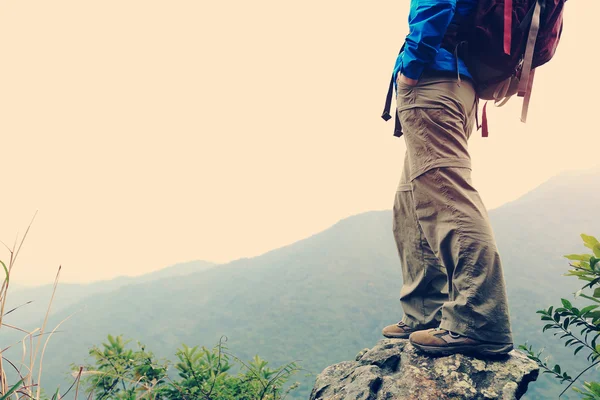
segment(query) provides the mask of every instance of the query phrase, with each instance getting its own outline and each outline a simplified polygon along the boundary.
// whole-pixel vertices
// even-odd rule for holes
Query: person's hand
[[[418,80],[415,80],[407,77],[400,73],[399,80],[401,82],[407,85],[412,86],[416,86],[418,82]]]

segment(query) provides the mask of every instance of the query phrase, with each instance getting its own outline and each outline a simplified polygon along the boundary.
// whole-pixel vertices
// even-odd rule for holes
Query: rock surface
[[[357,356],[355,361],[347,361],[327,367],[317,378],[309,400],[389,400],[393,399],[430,400],[460,399],[464,400],[479,399],[518,399],[526,392],[528,383],[537,379],[539,372],[537,364],[529,359],[521,352],[514,350],[506,356],[491,358],[476,358],[458,354],[441,357],[431,357],[418,353],[407,339],[385,339],[378,342],[374,348],[361,351]]]

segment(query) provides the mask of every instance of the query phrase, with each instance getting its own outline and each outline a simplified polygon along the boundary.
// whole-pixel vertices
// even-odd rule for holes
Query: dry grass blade
[[[77,399],[78,395],[80,379],[81,379],[81,373],[83,369],[84,368],[80,366],[79,371],[75,377],[75,380],[61,397],[64,398],[75,386],[75,399]]]
[[[25,331],[27,334],[23,339],[8,346],[2,349],[0,349],[0,353],[2,353],[8,350],[14,346],[21,343],[25,344],[24,343],[25,339],[29,337],[39,330],[39,328],[36,328],[34,331],[30,332]]]
[[[15,253],[13,260],[12,259],[13,265],[19,253],[25,240],[34,221],[38,211],[36,211],[33,216],[31,221],[27,228],[23,237]]]
[[[41,382],[42,370],[43,359],[47,345],[49,341],[52,336],[61,325],[66,321],[72,317],[75,313],[70,315],[61,321],[52,331],[46,341],[42,350],[42,352],[39,363],[38,382],[39,383]],[[39,385],[36,397],[39,399],[40,398],[40,394],[41,388]]]
[[[5,312],[6,301],[10,279],[10,274],[19,253],[38,212],[36,211],[17,248],[18,239],[18,235],[15,239],[15,243],[12,249],[5,245],[9,251],[10,255],[10,260],[7,267],[3,261],[2,265],[5,273],[5,277],[0,288],[0,330],[3,325],[3,319]],[[9,389],[8,387],[6,375],[3,368],[3,360],[0,356],[0,393],[7,393]]]
[[[16,307],[6,312],[4,315],[5,316],[17,310],[18,309],[23,307],[27,305],[32,303],[34,301],[29,301]]]
[[[24,380],[24,378],[21,373],[19,368],[12,362],[8,359],[4,357],[3,358],[4,362],[5,361],[13,367],[17,373],[19,377],[22,380]]]
[[[11,329],[20,331],[24,333],[29,333],[25,330],[9,324],[4,323],[1,325]]]
[[[60,275],[61,270],[61,266],[59,266],[55,279],[52,293],[51,297],[44,319],[44,321],[40,330],[40,334],[38,338],[35,350],[32,354],[31,365],[31,369],[33,372],[35,362],[39,353],[42,338],[41,337],[45,330],[48,320],[52,305],[56,292]],[[39,387],[38,389],[38,393],[37,397],[39,398]],[[30,373],[29,379],[33,378]],[[57,327],[61,325],[59,324]],[[40,373],[41,375],[41,368]],[[39,377],[38,380],[39,383]]]
[[[79,373],[77,377],[77,383],[75,391],[75,395],[74,400],[78,400],[77,399],[79,393],[79,389],[81,380],[81,374],[83,370],[83,367],[80,367]]]
[[[2,285],[0,288],[0,297],[3,297],[4,291],[7,290],[8,285],[9,281],[9,276],[10,274],[8,268],[4,262],[0,260],[0,264],[1,264],[5,273],[5,277]]]

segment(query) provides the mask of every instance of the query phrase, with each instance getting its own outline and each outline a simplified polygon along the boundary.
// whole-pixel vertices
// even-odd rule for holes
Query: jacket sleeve
[[[454,16],[456,9],[456,0],[412,0],[418,1],[418,5],[413,9],[409,18],[409,33],[406,38],[404,50],[401,64],[399,68],[402,74],[412,79],[418,80],[426,66],[434,61],[439,50],[445,34]]]

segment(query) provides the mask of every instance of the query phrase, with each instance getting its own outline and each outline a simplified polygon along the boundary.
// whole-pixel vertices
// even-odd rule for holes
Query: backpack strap
[[[385,103],[384,109],[381,117],[384,121],[388,121],[391,117],[390,113],[391,109],[391,103],[393,95],[394,85],[394,73],[392,76],[388,90]],[[398,113],[396,111],[395,116],[394,136],[398,137],[402,136],[402,129],[399,118]]]
[[[521,117],[521,122],[525,123],[527,119],[528,110],[531,97],[533,82],[535,73],[535,69],[533,69],[530,74],[530,76],[527,90],[524,99]]]
[[[512,18],[513,4],[513,0],[505,0],[504,7],[504,51],[507,55],[511,55],[512,31]]]
[[[488,102],[486,101],[484,104],[482,114],[482,122],[481,126],[482,132],[482,137],[488,137],[489,135],[488,121],[487,114],[487,106]]]
[[[531,22],[523,64],[519,85],[518,94],[519,97],[524,97],[521,119],[522,122],[526,122],[531,95],[534,75],[533,61],[535,46],[540,28],[541,14],[541,0],[536,0],[536,2]]]
[[[532,18],[527,41],[527,45],[524,57],[518,93],[519,97],[524,97],[526,95],[529,85],[533,62],[535,46],[540,28],[541,14],[541,0],[536,0],[536,2]]]
[[[394,86],[394,77],[392,73],[392,78],[391,78],[387,94],[383,112],[381,117],[385,120],[383,121],[387,121],[392,118],[391,117],[390,113],[391,109],[391,104]]]
[[[393,72],[392,75],[389,86],[387,94],[383,112],[381,117],[384,121],[388,121],[391,117],[390,113],[391,109],[391,105],[393,94],[394,89],[395,77],[396,77]],[[395,114],[395,119],[394,136],[398,137],[402,136],[402,129],[397,111]],[[405,46],[404,43],[399,51],[399,55],[401,54]]]

